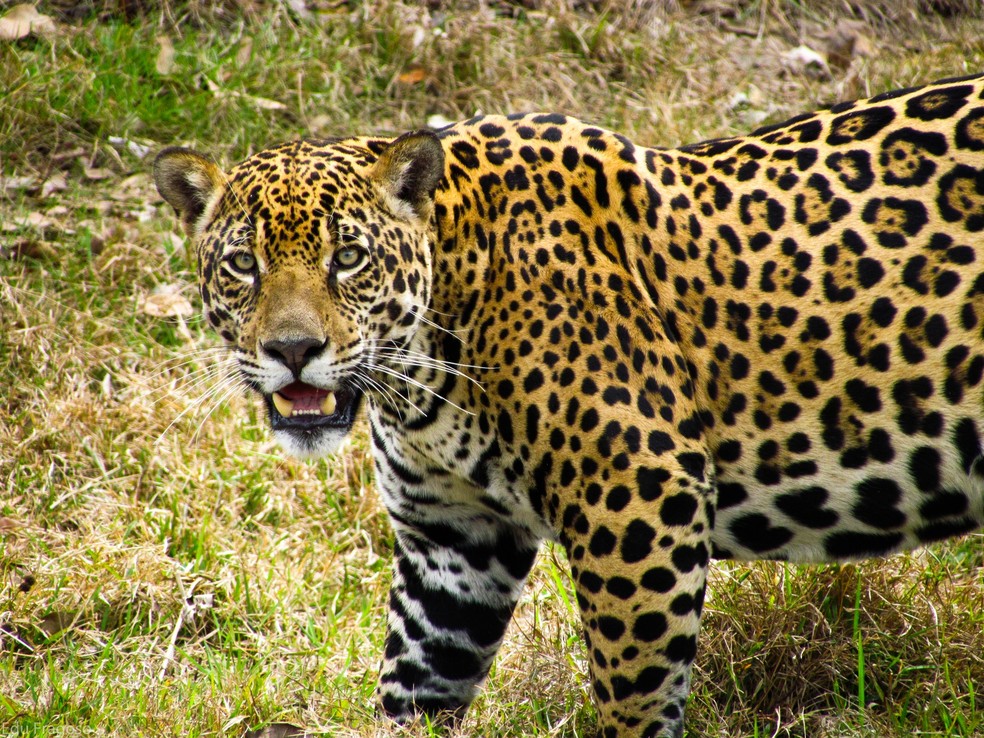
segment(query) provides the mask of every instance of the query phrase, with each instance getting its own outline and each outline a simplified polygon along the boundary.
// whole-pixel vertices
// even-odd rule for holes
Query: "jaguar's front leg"
[[[563,509],[562,539],[568,551],[582,617],[601,738],[636,736],[644,738],[680,738],[683,734],[684,714],[704,597],[713,501],[710,465],[702,450],[677,448],[657,456],[640,454],[635,467],[619,470],[610,469],[604,493],[591,490]]]
[[[396,537],[393,580],[390,592],[389,627],[379,686],[380,705],[388,715],[399,721],[412,720],[416,714],[455,719],[463,714],[489,670],[537,552],[538,542],[533,536],[487,516],[466,521],[410,524],[394,519]]]

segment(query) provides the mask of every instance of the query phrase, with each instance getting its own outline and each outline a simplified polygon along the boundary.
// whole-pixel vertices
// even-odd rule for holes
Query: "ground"
[[[732,134],[834,101],[984,70],[981,4],[972,0],[795,3],[776,0],[635,3],[629,11],[595,2],[291,2],[42,2],[37,10],[51,21],[17,28],[0,24],[0,231],[0,600],[0,733],[18,736],[149,735],[238,735],[284,721],[330,735],[377,736],[372,697],[383,635],[390,532],[375,494],[364,428],[336,458],[310,464],[285,460],[267,437],[259,403],[227,393],[218,343],[198,319],[193,268],[173,217],[154,195],[148,175],[151,154],[166,143],[193,145],[227,164],[274,142],[306,134],[391,133],[482,112],[557,109],[623,132],[641,143],[668,146]],[[688,720],[693,735],[867,736],[978,735],[984,728],[974,686],[984,682],[980,535],[911,555],[854,566],[717,565],[712,576]],[[566,736],[591,735],[585,664],[561,550],[547,549],[538,565],[486,688],[465,722],[464,734]]]

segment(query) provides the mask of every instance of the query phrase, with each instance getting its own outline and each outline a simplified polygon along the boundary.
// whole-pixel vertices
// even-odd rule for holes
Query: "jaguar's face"
[[[289,454],[314,458],[334,451],[350,430],[365,391],[377,386],[373,374],[412,337],[430,300],[431,248],[428,237],[434,190],[443,172],[443,151],[432,133],[407,134],[391,143],[364,140],[290,144],[255,154],[225,175],[207,159],[183,149],[166,149],[155,162],[155,177],[161,194],[178,211],[198,253],[200,285],[206,316],[234,352],[243,384],[263,396],[274,435]]]

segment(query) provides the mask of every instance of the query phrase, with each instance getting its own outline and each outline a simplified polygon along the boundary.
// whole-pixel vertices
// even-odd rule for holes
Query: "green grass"
[[[216,342],[197,318],[155,318],[140,306],[160,286],[174,286],[197,310],[196,281],[176,225],[148,182],[148,163],[117,138],[147,145],[192,144],[228,163],[275,141],[310,133],[394,132],[422,126],[428,116],[557,109],[624,131],[641,142],[670,145],[747,130],[751,111],[769,122],[835,99],[984,69],[979,18],[903,14],[917,4],[870,3],[866,32],[880,52],[823,81],[783,71],[780,53],[800,43],[815,44],[843,3],[734,2],[729,14],[576,11],[560,3],[529,9],[500,2],[483,9],[445,4],[432,12],[389,0],[341,5],[307,21],[269,3],[259,13],[214,15],[203,5],[167,4],[133,23],[109,14],[83,19],[57,38],[0,42],[0,269],[0,627],[0,733],[13,736],[234,735],[275,722],[292,722],[329,735],[376,735],[373,694],[384,629],[391,533],[375,493],[364,429],[337,458],[309,465],[282,458],[270,441],[260,407],[245,398],[224,396]],[[909,556],[841,568],[719,564],[713,572],[688,721],[694,735],[831,736],[974,736],[984,731],[975,685],[984,681],[980,536]],[[484,691],[469,715],[464,734],[590,736],[585,659],[563,556],[550,548],[541,559]],[[158,71],[159,34],[174,44],[173,68]],[[64,175],[65,188],[43,197],[42,184]],[[753,100],[742,110],[728,105],[738,90]],[[400,81],[412,69],[425,70],[422,81]],[[16,226],[34,213],[48,224]],[[109,172],[100,180],[85,173],[93,167]]]

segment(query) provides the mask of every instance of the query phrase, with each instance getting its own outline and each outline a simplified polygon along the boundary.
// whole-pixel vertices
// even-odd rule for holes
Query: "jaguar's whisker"
[[[441,395],[432,388],[408,376],[388,367],[373,363],[367,363],[367,367],[404,381],[409,385],[413,386],[423,391],[469,415],[474,415],[474,413],[461,407],[447,398]]]

